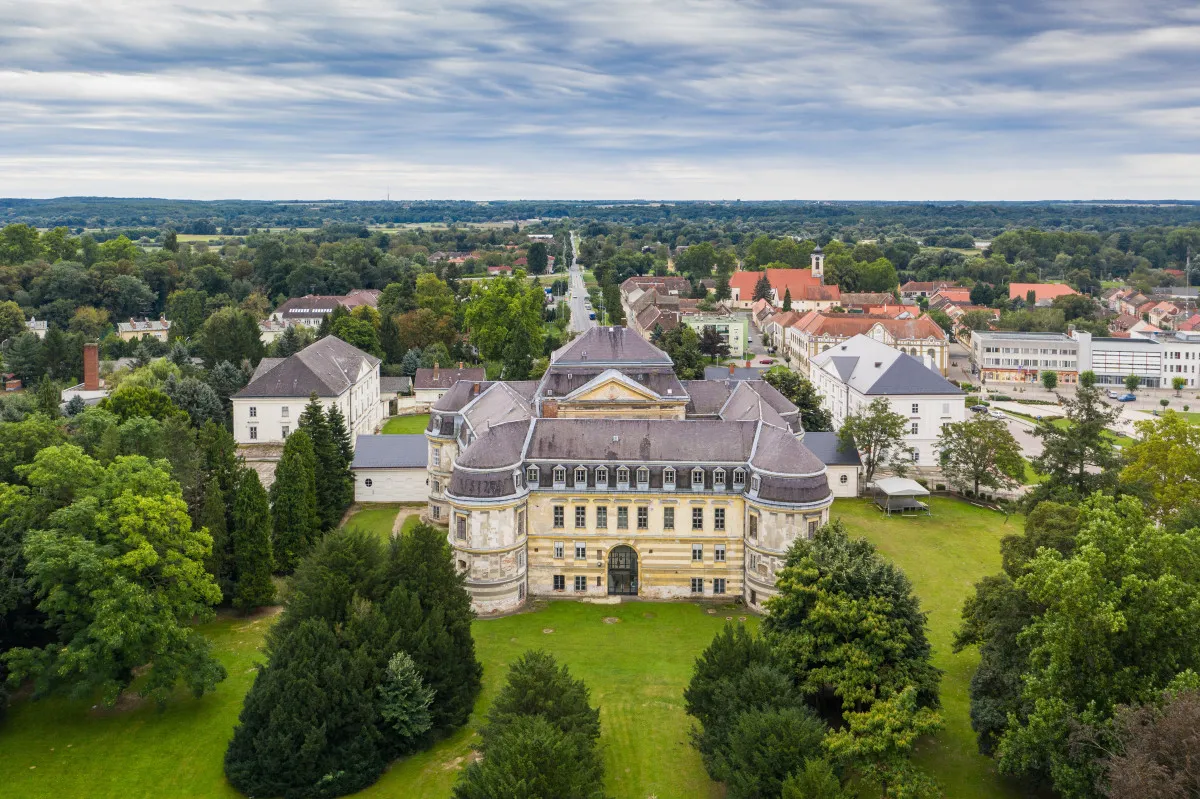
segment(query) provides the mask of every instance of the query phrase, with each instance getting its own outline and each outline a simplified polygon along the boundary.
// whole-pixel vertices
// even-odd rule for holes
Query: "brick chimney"
[[[85,343],[83,346],[83,366],[84,378],[83,382],[84,390],[91,391],[99,390],[99,370],[98,347],[98,343]]]
[[[728,369],[729,367],[729,374],[730,376],[734,376],[735,372],[735,364],[731,363],[730,363]]]
[[[477,396],[480,392],[481,386],[479,382],[474,382],[472,386],[471,392],[472,396]]]
[[[440,366],[438,362],[435,362],[433,369],[433,379],[435,382],[439,379]]]
[[[545,399],[542,404],[542,414],[543,418],[558,418],[558,404],[557,400]]]
[[[464,367],[464,362],[459,361],[461,362],[458,362],[457,367],[461,371]]]

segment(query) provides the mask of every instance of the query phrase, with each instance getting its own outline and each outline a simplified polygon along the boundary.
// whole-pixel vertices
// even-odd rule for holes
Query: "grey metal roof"
[[[682,383],[671,368],[640,366],[617,368],[613,370],[634,381],[661,397],[669,399],[686,399],[686,391]],[[555,365],[544,376],[539,388],[540,396],[558,398],[567,396],[608,370],[606,367],[563,367]]]
[[[624,327],[604,327],[592,327],[575,339],[554,352],[551,359],[553,363],[561,365],[603,365],[640,364],[660,364],[671,365],[671,361],[665,352],[651,344],[631,329]]]
[[[768,423],[782,427],[788,427],[787,423],[769,402],[765,401],[763,397],[751,387],[752,383],[743,381],[735,383],[735,387],[727,403],[720,413],[720,417],[724,420],[762,420]]]
[[[407,376],[380,376],[380,393],[406,393],[412,389],[412,378]]]
[[[233,398],[256,397],[307,397],[313,393],[325,397],[339,396],[351,386],[364,367],[370,368],[379,365],[379,359],[361,351],[331,334],[297,353],[272,365],[265,371],[258,373],[247,386],[235,394]]]
[[[481,368],[450,369],[443,367],[436,368],[421,368],[417,369],[413,380],[415,389],[426,389],[449,388],[459,381],[482,382],[486,379],[485,369]]]
[[[751,452],[757,421],[605,419],[538,419],[526,451],[526,458],[537,460],[577,460],[695,462],[701,463],[744,462]]]
[[[352,469],[401,468],[427,468],[428,442],[423,434],[407,434],[403,435],[382,434],[378,435],[357,435]]]
[[[790,430],[763,423],[758,434],[758,441],[749,464],[756,468],[788,475],[801,475],[819,473],[824,470],[824,464],[793,435]]]
[[[835,465],[846,465],[861,466],[861,460],[858,452],[854,447],[841,445],[837,433],[831,432],[807,432],[803,439],[804,445],[821,461],[828,466]]]
[[[731,370],[726,366],[706,366],[704,372],[704,379],[708,381],[721,380],[760,380],[766,369],[751,367],[735,367]]]
[[[919,359],[865,335],[859,334],[821,353],[811,360],[814,365],[828,373],[836,374],[839,380],[864,395],[913,395],[917,394],[960,395],[964,393]]]
[[[874,382],[866,393],[872,395],[927,394],[961,395],[965,393],[911,355],[905,354],[899,358]]]

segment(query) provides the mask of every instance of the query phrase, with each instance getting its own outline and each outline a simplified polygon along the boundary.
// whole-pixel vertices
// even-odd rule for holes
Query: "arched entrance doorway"
[[[608,562],[608,595],[638,595],[638,568],[636,552],[629,546],[622,545],[613,548],[610,552]]]

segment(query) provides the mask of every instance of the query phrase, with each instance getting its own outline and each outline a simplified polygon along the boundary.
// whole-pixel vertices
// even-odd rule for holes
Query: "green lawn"
[[[550,650],[591,688],[593,701],[601,707],[608,794],[619,799],[722,797],[722,789],[707,779],[698,756],[688,743],[682,695],[695,658],[730,615],[757,626],[757,618],[729,605],[710,615],[705,607],[690,602],[599,605],[563,601],[536,604],[537,611],[474,623],[477,651],[485,669],[485,689],[471,723],[432,749],[397,763],[365,796],[447,797],[472,743],[476,724],[502,682],[507,664],[527,648]],[[90,702],[59,699],[16,702],[0,730],[4,755],[0,760],[0,782],[9,796],[54,799],[71,796],[108,797],[206,797],[235,796],[222,777],[222,755],[254,673],[269,620],[226,616],[202,627],[230,674],[213,694],[197,701],[181,694],[162,711],[136,702],[117,710],[92,709]],[[954,655],[949,650],[963,600],[977,579],[999,569],[999,539],[1020,529],[1021,520],[946,499],[933,499],[933,517],[885,519],[869,502],[839,499],[832,511],[856,533],[865,535],[909,574],[928,614],[935,662],[945,673],[942,690],[946,729],[921,747],[920,760],[942,783],[948,797],[1018,797],[996,775],[991,761],[977,754],[969,724],[967,686],[978,659],[974,650]],[[389,532],[398,507],[368,507],[352,517],[352,522]]]
[[[424,432],[429,420],[429,414],[400,416],[389,418],[384,424],[381,433],[386,434],[420,434]]]
[[[355,512],[346,522],[345,527],[356,527],[368,530],[385,539],[391,536],[394,522],[400,510],[398,505],[368,505]]]
[[[930,641],[934,649],[934,663],[944,671],[941,693],[945,728],[920,748],[919,762],[942,783],[946,797],[1005,798],[1023,795],[997,775],[992,761],[977,753],[974,732],[970,729],[968,686],[978,662],[978,653],[973,649],[954,655],[951,650],[954,630],[958,627],[962,605],[977,579],[1000,570],[999,539],[1022,529],[1023,518],[1013,516],[1006,523],[1004,515],[951,499],[932,498],[932,517],[884,517],[868,500],[837,500],[831,514],[842,519],[853,533],[862,534],[899,565],[911,579],[928,615]]]

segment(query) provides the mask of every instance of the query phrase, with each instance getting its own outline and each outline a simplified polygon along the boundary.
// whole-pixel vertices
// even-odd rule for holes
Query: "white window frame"
[[[574,544],[574,556],[575,560],[586,560],[587,556],[586,543],[576,541]]]
[[[616,482],[618,487],[628,487],[629,483],[629,478],[630,476],[628,467],[623,465],[616,468]]]
[[[714,508],[714,529],[718,531],[724,531],[726,528],[726,515],[725,508],[717,507],[719,508]]]
[[[599,529],[607,529],[608,523],[608,505],[598,505],[596,509],[596,527]]]
[[[696,467],[691,470],[691,485],[693,490],[703,490],[704,486],[704,470],[700,467]],[[696,480],[698,476],[700,480]]]
[[[598,466],[595,471],[595,482],[597,488],[608,488],[608,468],[604,466]]]
[[[586,592],[587,588],[587,575],[575,575],[573,586],[575,592]]]
[[[713,486],[714,490],[724,490],[726,485],[725,481],[726,473],[723,468],[718,468],[713,471]]]
[[[672,506],[666,506],[663,510],[663,530],[675,530],[675,508]]]
[[[649,484],[649,471],[648,467],[643,466],[636,469],[636,479],[638,487],[642,489],[648,488]]]
[[[726,592],[726,578],[713,578],[713,595],[724,595]]]
[[[552,475],[553,483],[555,487],[564,487],[566,480],[566,468],[560,465],[554,467]]]
[[[735,489],[744,487],[745,483],[745,470],[741,468],[736,468],[733,473],[733,480],[732,484]]]
[[[752,475],[751,480],[751,491],[755,493],[759,491],[761,484],[761,478],[757,475]]]
[[[251,425],[248,431],[249,439],[253,441],[258,439],[258,430],[257,426]]]
[[[665,467],[663,474],[664,489],[674,489],[676,484],[676,469],[673,467]]]
[[[553,543],[553,557],[556,559],[560,559],[564,558],[565,546],[565,542],[558,541]]]
[[[530,465],[526,470],[526,479],[529,484],[536,486],[539,482],[540,471],[538,466],[534,465]]]
[[[718,563],[722,563],[726,562],[726,544],[718,544],[714,546],[714,562]]]
[[[703,578],[692,577],[690,581],[691,594],[703,594]]]
[[[248,410],[248,414],[249,418],[257,418],[257,406],[249,406]]]
[[[577,466],[574,470],[574,487],[578,488],[581,487],[586,487],[587,483],[587,468],[582,466]]]
[[[703,545],[694,543],[692,546],[691,562],[695,563],[699,562],[703,563]]]

